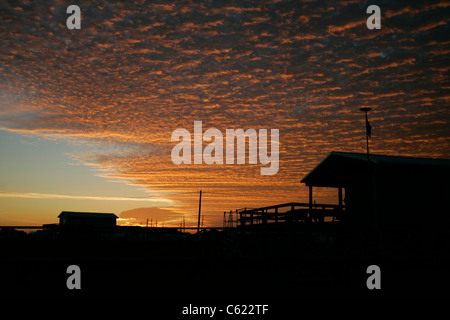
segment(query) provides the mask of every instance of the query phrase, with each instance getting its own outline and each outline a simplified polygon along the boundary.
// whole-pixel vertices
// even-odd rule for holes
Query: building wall
[[[430,224],[448,221],[450,217],[449,213],[449,184],[450,176],[448,172],[440,170],[435,170],[428,168],[401,168],[392,167],[382,169],[378,176],[378,205],[381,219],[384,224]]]
[[[398,166],[380,166],[371,170],[371,171],[353,168],[346,173],[345,202],[349,214],[348,219],[355,224],[367,226],[371,225],[430,224],[450,221],[450,178],[450,173],[442,169]]]
[[[116,219],[114,218],[103,218],[83,217],[63,217],[62,220],[62,225],[65,227],[96,228],[110,228],[116,226]]]

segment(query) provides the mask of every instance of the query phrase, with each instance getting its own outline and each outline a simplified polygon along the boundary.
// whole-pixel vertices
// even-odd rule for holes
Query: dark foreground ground
[[[448,242],[434,236],[426,241],[419,241],[412,230],[398,237],[398,231],[392,236],[392,232],[374,233],[361,232],[348,234],[299,230],[279,231],[255,230],[239,231],[207,232],[201,235],[179,235],[155,238],[151,236],[143,239],[99,239],[86,237],[72,238],[57,237],[52,239],[32,236],[0,236],[1,255],[0,262],[0,287],[2,299],[108,299],[145,300],[156,304],[171,302],[183,305],[200,301],[213,301],[227,304],[242,303],[296,302],[311,299],[449,299],[448,290],[450,283],[450,266]],[[66,272],[69,265],[78,265],[81,270],[81,290],[69,290],[65,284],[69,276]],[[366,271],[369,265],[378,265],[381,270],[381,290],[369,290],[365,282],[369,276]]]

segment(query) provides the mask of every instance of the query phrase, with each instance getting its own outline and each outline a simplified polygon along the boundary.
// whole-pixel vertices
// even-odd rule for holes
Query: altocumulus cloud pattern
[[[177,1],[151,3],[144,1],[91,1],[81,5],[82,29],[69,31],[66,26],[66,3],[62,1],[3,1],[0,5],[0,126],[2,130],[111,146],[108,152],[78,155],[79,160],[115,170],[110,175],[162,190],[184,191],[205,188],[212,191],[209,198],[217,210],[295,200],[300,196],[300,178],[331,150],[364,152],[364,128],[359,107],[370,106],[373,131],[372,151],[383,154],[450,157],[449,60],[449,3],[434,1],[381,1],[382,25],[381,30],[367,30],[367,6],[359,1],[306,2],[296,1]],[[277,175],[262,178],[255,166],[174,166],[170,157],[170,135],[177,128],[190,128],[196,120],[203,121],[204,128],[276,128],[280,130],[280,168]],[[171,196],[195,208],[197,196],[191,192]]]

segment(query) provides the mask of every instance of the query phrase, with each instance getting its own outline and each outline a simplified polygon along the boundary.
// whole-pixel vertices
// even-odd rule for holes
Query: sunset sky
[[[146,218],[177,227],[185,216],[186,225],[196,225],[199,189],[203,190],[202,212],[207,226],[222,226],[223,211],[295,201],[306,202],[309,194],[299,181],[331,151],[365,152],[365,122],[360,107],[372,107],[369,117],[372,127],[371,151],[377,154],[450,158],[450,1],[444,1],[322,1],[97,1],[79,2],[31,1],[1,1],[0,9],[0,225],[36,225],[55,222],[60,211],[83,211],[112,212],[119,216],[121,224],[145,222]],[[177,143],[170,140],[172,132],[182,127],[193,133],[194,121],[202,121],[203,129],[216,128],[225,133],[226,129],[279,129],[279,170],[276,175],[260,176],[260,165],[194,164],[173,165],[170,152]],[[81,10],[81,30],[68,30],[66,7],[77,3]],[[366,9],[371,3],[381,7],[381,29],[368,30]],[[317,201],[334,202],[334,193],[324,191],[317,194]]]

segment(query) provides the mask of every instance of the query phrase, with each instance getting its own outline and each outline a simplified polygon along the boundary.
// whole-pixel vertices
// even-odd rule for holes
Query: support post
[[[199,201],[198,219],[198,224],[197,233],[201,232],[200,231],[200,227],[201,215],[201,204],[202,194],[202,190],[200,190]]]
[[[226,212],[224,212],[223,219],[223,228],[227,227],[226,226]]]
[[[363,111],[365,114],[366,132],[366,141],[367,157],[367,161],[370,161],[369,150],[369,139],[371,136],[371,130],[372,128],[368,120],[368,113],[371,109],[372,108],[364,107],[359,109],[361,110],[359,111]]]

